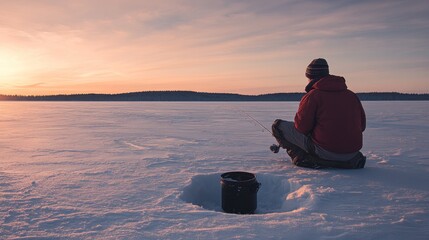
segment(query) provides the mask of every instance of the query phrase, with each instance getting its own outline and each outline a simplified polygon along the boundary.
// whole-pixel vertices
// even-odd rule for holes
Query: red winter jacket
[[[315,83],[310,91],[302,97],[299,107],[295,117],[295,128],[300,132],[306,135],[311,134],[313,141],[324,149],[332,152],[342,154],[355,152],[361,150],[363,140],[362,133],[366,127],[366,118],[364,110],[361,103],[356,94],[348,90],[343,77],[330,75],[321,79]]]

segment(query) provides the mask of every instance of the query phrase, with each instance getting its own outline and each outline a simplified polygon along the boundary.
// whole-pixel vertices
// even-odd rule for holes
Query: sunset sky
[[[290,0],[179,0],[175,1],[113,0],[0,0],[0,94],[43,95],[48,94],[97,93],[115,93],[157,90],[186,90],[210,92],[226,92],[246,94],[258,94],[278,92],[303,92],[307,81],[304,74],[305,69],[312,59],[322,57],[327,59],[332,74],[346,77],[349,88],[357,92],[394,91],[413,93],[429,93],[429,4],[427,0],[381,1],[334,0],[330,1]]]

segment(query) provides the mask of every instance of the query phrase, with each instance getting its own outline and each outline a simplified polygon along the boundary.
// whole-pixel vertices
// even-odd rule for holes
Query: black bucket
[[[261,184],[257,181],[255,175],[251,173],[245,172],[228,172],[221,175],[222,197],[222,208],[226,213],[247,214],[253,214],[257,207],[257,193],[259,189]]]

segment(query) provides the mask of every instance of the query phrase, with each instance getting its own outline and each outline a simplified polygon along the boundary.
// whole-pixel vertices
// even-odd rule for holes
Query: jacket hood
[[[347,89],[347,86],[344,78],[339,76],[329,75],[319,80],[315,83],[314,84],[312,88],[314,89],[318,89],[324,91],[343,91]]]

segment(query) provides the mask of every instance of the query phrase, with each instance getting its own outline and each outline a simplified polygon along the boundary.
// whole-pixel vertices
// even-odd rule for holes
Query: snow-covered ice
[[[364,135],[364,147],[362,151],[368,158],[366,167],[361,170],[338,170],[334,169],[314,170],[295,167],[290,162],[284,151],[274,155],[268,150],[274,139],[268,132],[244,114],[248,114],[269,128],[275,118],[292,119],[299,103],[293,102],[253,102],[243,103],[217,102],[0,102],[0,154],[0,239],[208,239],[429,239],[429,102],[364,102],[368,125]],[[258,193],[258,207],[254,215],[223,214],[220,205],[220,174],[230,171],[245,171],[255,173],[257,179],[262,185]]]

